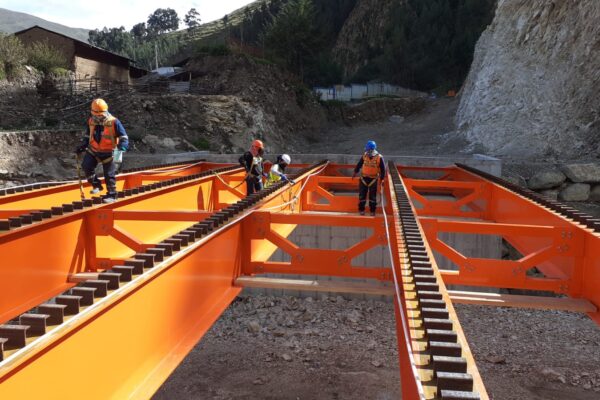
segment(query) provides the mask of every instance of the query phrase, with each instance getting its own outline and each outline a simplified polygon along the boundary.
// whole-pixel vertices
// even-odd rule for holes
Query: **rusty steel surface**
[[[521,193],[489,176],[466,167],[427,168],[390,165],[385,185],[380,189],[377,217],[356,216],[356,181],[350,177],[353,166],[327,163],[291,165],[294,184],[280,182],[251,196],[245,196],[244,171],[238,165],[195,162],[127,172],[118,178],[119,201],[102,205],[99,196],[81,200],[77,182],[0,192],[0,349],[0,398],[26,397],[81,398],[149,398],[239,293],[241,284],[266,273],[353,278],[358,284],[347,283],[341,290],[352,291],[385,289],[394,296],[403,399],[488,398],[445,284],[547,290],[590,302],[572,308],[584,310],[598,323],[599,261],[595,221],[554,203],[542,204],[531,194]],[[501,236],[524,255],[520,260],[489,260],[465,256],[439,239],[439,232]],[[304,248],[288,238],[299,225],[354,228],[369,231],[365,238],[343,249]],[[353,260],[376,247],[388,248],[392,266],[356,265]],[[439,270],[433,251],[453,261],[460,268],[456,271]],[[532,296],[506,297],[501,301],[527,306]],[[278,250],[288,254],[287,261],[275,262],[270,259]],[[476,297],[469,291],[467,300],[494,304],[494,299]],[[526,271],[534,267],[545,276],[530,276]]]

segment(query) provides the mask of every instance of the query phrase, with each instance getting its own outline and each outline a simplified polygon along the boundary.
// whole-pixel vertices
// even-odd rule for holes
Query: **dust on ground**
[[[339,296],[316,299],[255,295],[236,300],[155,395],[154,399],[303,399],[400,399],[400,387],[393,303],[368,300],[346,300]],[[600,397],[600,329],[584,315],[554,311],[540,311],[458,305],[456,309],[490,397],[495,400],[550,399],[592,400]]]

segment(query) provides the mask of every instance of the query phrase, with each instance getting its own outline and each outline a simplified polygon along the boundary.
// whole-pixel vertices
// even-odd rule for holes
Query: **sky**
[[[110,27],[124,26],[129,30],[134,24],[146,21],[149,15],[159,8],[171,8],[175,9],[180,19],[193,7],[199,12],[202,23],[222,18],[225,15],[254,1],[250,0],[162,0],[105,0],[97,1],[81,0],[77,1],[69,0],[0,0],[0,8],[31,14],[49,21],[59,23],[70,27],[90,29],[100,29],[105,26]],[[180,21],[180,28],[184,27],[184,23]]]

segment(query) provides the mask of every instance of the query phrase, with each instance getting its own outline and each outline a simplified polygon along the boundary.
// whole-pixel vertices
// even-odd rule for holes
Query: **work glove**
[[[119,144],[117,147],[118,150],[122,152],[126,152],[127,150],[127,148],[126,147]]]
[[[81,145],[77,147],[75,151],[76,154],[80,154],[85,152],[87,148],[87,145]]]
[[[296,182],[294,180],[290,179],[288,181],[289,184],[294,185]]]

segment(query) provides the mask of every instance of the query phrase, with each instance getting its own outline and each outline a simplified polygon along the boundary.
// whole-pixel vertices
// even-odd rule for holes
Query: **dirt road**
[[[318,148],[320,153],[347,154],[359,154],[363,151],[366,140],[375,140],[382,154],[405,155],[437,155],[442,151],[447,155],[458,154],[465,148],[466,143],[459,140],[446,141],[445,134],[454,129],[454,117],[458,104],[458,100],[454,98],[443,98],[435,100],[428,100],[426,108],[423,112],[405,118],[393,116],[386,121],[374,124],[340,127],[335,127],[325,131],[315,137],[316,141],[313,148]],[[308,153],[315,153],[314,149]]]

